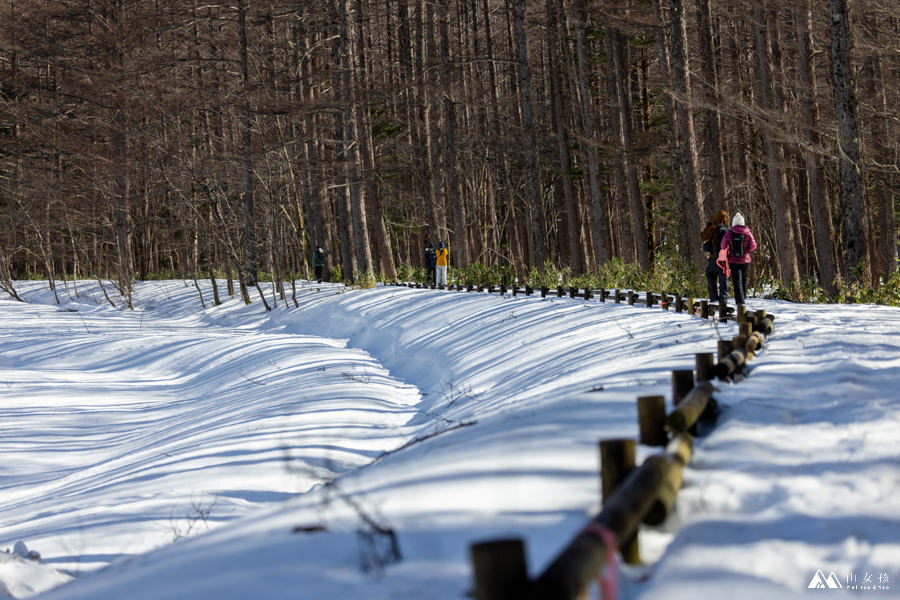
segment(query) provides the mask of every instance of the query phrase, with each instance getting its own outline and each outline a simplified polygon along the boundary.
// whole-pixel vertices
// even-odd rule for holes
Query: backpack
[[[434,248],[426,248],[426,268],[430,269],[435,267],[436,263],[436,252]]]
[[[732,231],[731,245],[731,257],[739,257],[743,256],[744,252],[744,234],[734,233],[736,232]]]

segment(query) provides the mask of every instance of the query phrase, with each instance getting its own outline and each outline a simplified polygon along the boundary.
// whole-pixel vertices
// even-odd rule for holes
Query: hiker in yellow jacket
[[[440,241],[437,248],[436,255],[437,285],[446,285],[447,281],[448,249],[444,242]]]

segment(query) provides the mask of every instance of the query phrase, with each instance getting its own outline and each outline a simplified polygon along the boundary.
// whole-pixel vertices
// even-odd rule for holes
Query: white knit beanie
[[[745,222],[744,218],[741,213],[737,212],[734,216],[732,220],[732,227],[739,226],[744,226]]]

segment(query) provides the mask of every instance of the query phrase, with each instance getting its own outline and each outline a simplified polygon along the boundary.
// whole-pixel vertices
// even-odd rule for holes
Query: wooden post
[[[557,288],[557,297],[563,297],[564,293],[563,287],[558,285]]]
[[[712,379],[711,371],[715,363],[715,357],[714,353],[698,353],[695,355],[696,377],[696,382]]]
[[[726,302],[722,302],[720,301],[718,306],[719,318],[720,322],[727,322],[728,306]]]
[[[708,320],[709,318],[709,304],[707,300],[700,300],[701,315],[700,313],[701,318]]]
[[[772,316],[767,316],[757,323],[753,328],[755,331],[759,331],[763,333],[767,336],[771,335],[774,329],[774,324]]]
[[[620,305],[621,301],[620,289],[615,289],[614,293],[615,303]]]
[[[688,369],[672,370],[673,405],[678,405],[682,400],[691,390],[694,386],[694,374],[693,370]]]
[[[687,305],[688,311],[692,316],[697,314],[696,311],[695,300],[693,297],[689,297],[688,300]]]
[[[587,301],[591,299],[592,297],[591,289],[587,286],[584,290],[584,299]]]
[[[752,334],[753,330],[752,325],[745,321],[743,322],[739,322],[739,335],[748,337]]]
[[[501,285],[500,288],[499,293],[501,296],[505,296],[507,290],[505,285]]]
[[[666,292],[662,292],[661,294],[660,305],[662,309],[668,311],[669,309],[668,296]]]
[[[533,294],[533,288],[530,286],[526,286],[525,288],[525,292],[526,296],[529,296]]]
[[[733,348],[732,340],[727,340],[723,339],[718,341],[718,347],[717,349],[718,353],[717,357],[719,361],[720,360],[729,354]]]
[[[766,337],[764,333],[758,332],[752,332],[748,338],[745,344],[745,349],[749,352],[755,352],[760,349],[763,345],[765,341]]]
[[[666,415],[665,396],[644,396],[637,399],[638,414],[641,444],[652,446],[663,446],[667,444],[668,438],[664,428]]]
[[[675,312],[677,313],[681,313],[683,312],[683,308],[682,304],[683,300],[681,294],[676,294],[675,299]]]
[[[654,305],[655,301],[654,295],[652,292],[648,291],[646,294],[646,307],[651,309]]]
[[[697,383],[666,419],[666,425],[672,431],[679,433],[685,433],[694,426],[706,409],[712,395],[713,389],[712,382],[703,380]]]
[[[636,445],[634,440],[627,439],[601,440],[600,448],[602,495],[604,504],[612,497],[614,491],[626,478],[635,467]],[[636,533],[632,539],[620,542],[620,550],[625,561],[629,564],[640,564],[638,543]]]
[[[601,303],[605,303],[605,299],[606,291],[602,286],[599,290],[599,298]]]
[[[667,446],[665,453],[666,463],[665,476],[662,485],[659,490],[653,505],[644,518],[644,523],[653,526],[661,525],[672,511],[678,491],[682,484],[683,470],[689,461],[692,453],[692,442],[689,436],[680,435],[673,438]]]
[[[549,288],[541,286],[541,296],[542,298],[546,298],[548,291],[549,293]]]
[[[767,314],[766,310],[764,309],[760,309],[755,311],[756,316],[758,321],[761,321],[766,318]]]
[[[569,285],[568,291],[569,289],[569,297],[573,299],[577,296],[578,288],[574,288],[570,286]]]
[[[743,347],[733,349],[725,356],[720,358],[719,363],[714,367],[713,372],[718,378],[724,380],[740,371],[748,358],[748,351]]]
[[[741,305],[737,307],[737,320],[740,325],[746,322],[746,309],[745,305]]]
[[[630,290],[627,295],[628,301],[628,305],[633,306],[634,306],[635,302],[635,292]]]
[[[521,600],[525,592],[528,582],[527,567],[524,542],[520,539],[506,539],[475,544],[470,547],[470,553],[474,577],[474,597],[478,600]]]

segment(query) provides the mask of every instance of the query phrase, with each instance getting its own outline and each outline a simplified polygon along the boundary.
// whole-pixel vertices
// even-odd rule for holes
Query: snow
[[[0,300],[0,550],[22,542],[42,555],[42,563],[0,551],[0,591],[19,598],[62,599],[408,599],[463,599],[472,585],[468,549],[475,542],[508,537],[525,539],[530,573],[536,576],[600,507],[597,441],[637,435],[636,397],[670,393],[672,369],[692,368],[696,352],[713,352],[718,338],[735,336],[736,327],[662,310],[564,298],[529,298],[390,287],[349,291],[337,285],[298,283],[298,308],[280,301],[272,313],[229,297],[213,308],[210,282],[200,282],[207,309],[191,283],[152,280],[135,286],[134,311],[108,305],[96,282],[60,285],[60,306],[45,282],[16,282],[27,304]],[[722,414],[716,427],[699,439],[672,517],[659,528],[641,530],[642,567],[624,567],[621,598],[782,598],[845,595],[870,587],[873,597],[897,597],[889,577],[900,577],[900,399],[900,309],[865,305],[802,305],[751,299],[748,306],[777,314],[776,331],[743,382],[715,384]],[[389,537],[372,533],[378,528],[394,530],[402,560],[391,561]],[[819,571],[843,589],[807,590]],[[640,447],[640,458],[656,450]]]

